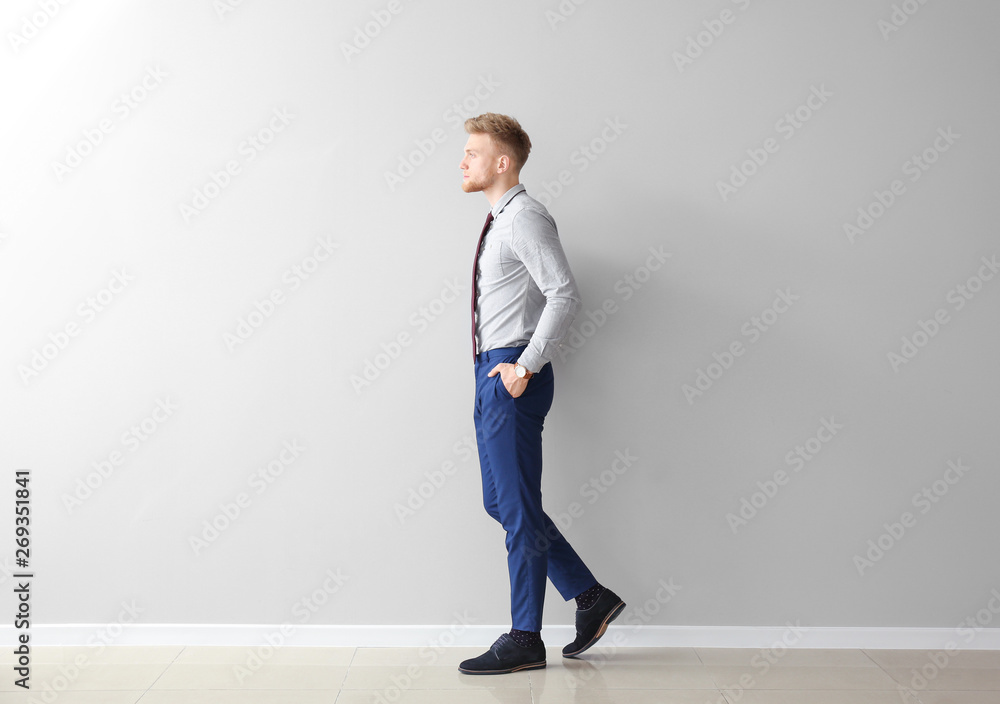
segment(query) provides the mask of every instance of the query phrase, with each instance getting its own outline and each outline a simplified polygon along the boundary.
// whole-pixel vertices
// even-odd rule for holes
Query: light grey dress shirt
[[[554,357],[579,308],[581,300],[571,271],[559,239],[555,222],[544,206],[525,192],[525,185],[518,184],[505,193],[492,209],[494,218],[484,238],[477,268],[476,335],[477,353],[499,348],[527,345],[518,362],[532,372],[537,372]]]

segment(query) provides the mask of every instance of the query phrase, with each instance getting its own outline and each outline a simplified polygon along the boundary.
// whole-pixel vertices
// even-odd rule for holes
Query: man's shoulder
[[[505,210],[510,210],[510,215],[517,227],[550,227],[555,229],[556,225],[554,219],[543,204],[529,195],[526,191],[522,191],[510,201]]]

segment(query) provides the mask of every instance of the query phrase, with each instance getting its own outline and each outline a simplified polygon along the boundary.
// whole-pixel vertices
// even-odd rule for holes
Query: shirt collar
[[[494,206],[491,211],[493,213],[494,219],[500,214],[509,202],[518,194],[525,191],[526,187],[522,184],[517,184],[517,185],[508,190]]]

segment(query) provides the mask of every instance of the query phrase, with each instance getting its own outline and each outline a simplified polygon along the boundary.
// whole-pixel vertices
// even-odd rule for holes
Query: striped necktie
[[[476,303],[478,294],[477,287],[477,277],[478,263],[483,241],[484,238],[494,218],[491,210],[487,217],[478,242],[473,266],[472,277],[472,301],[471,305],[472,319],[472,337],[473,359],[475,362],[476,354],[476,322],[475,318],[476,312]]]

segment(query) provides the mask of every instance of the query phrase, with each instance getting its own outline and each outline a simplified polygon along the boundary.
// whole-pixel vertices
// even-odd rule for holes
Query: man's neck
[[[519,177],[520,176],[516,175],[511,178],[503,179],[499,179],[492,185],[483,191],[491,205],[491,208],[495,206],[498,201],[512,188],[520,184]]]

